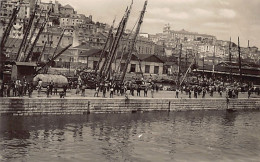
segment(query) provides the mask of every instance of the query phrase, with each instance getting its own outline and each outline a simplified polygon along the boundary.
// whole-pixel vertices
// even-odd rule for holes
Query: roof
[[[37,66],[35,62],[13,62],[18,66],[32,66],[36,67]]]
[[[99,57],[102,51],[102,49],[98,49],[92,48],[94,49],[91,49],[87,51],[85,51],[79,54],[79,57]]]
[[[156,55],[148,54],[137,54],[133,53],[132,56],[131,60],[137,60],[135,61],[141,60],[139,61],[153,62],[157,62],[164,63],[164,61],[157,56]],[[125,53],[122,58],[124,60],[126,60],[128,56],[128,53]],[[117,59],[121,59],[121,53],[119,53],[117,57]]]
[[[6,45],[6,47],[12,47],[12,49],[15,45],[16,47],[20,46],[20,44],[22,41],[22,39],[14,38],[10,38],[10,36],[7,40]]]
[[[73,7],[68,4],[63,7],[63,8],[74,9]]]
[[[251,75],[252,76],[260,77],[260,70],[258,69],[250,69],[242,67],[242,74],[247,76]],[[216,65],[214,68],[214,72],[217,73],[224,73],[229,74],[230,72],[230,68],[226,66],[222,66]],[[213,70],[213,65],[205,65],[204,67],[204,71],[207,72],[212,72]],[[232,70],[232,74],[238,75],[239,73],[239,68],[237,67],[231,67]],[[203,67],[199,67],[198,70],[199,71],[203,71]]]
[[[88,49],[88,50],[92,48],[90,45],[86,44],[82,44],[74,47],[72,48],[81,49]]]
[[[239,65],[239,63],[238,62],[234,62],[230,63],[229,61],[225,62],[221,62],[217,65],[222,66],[229,66],[230,68],[230,66],[234,67],[238,67]],[[260,66],[256,64],[250,63],[241,63],[241,66],[244,68],[260,68]]]

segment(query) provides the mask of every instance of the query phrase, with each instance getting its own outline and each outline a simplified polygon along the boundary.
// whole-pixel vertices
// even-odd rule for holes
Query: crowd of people
[[[109,93],[109,97],[113,99],[114,95],[121,96],[125,95],[125,96],[127,99],[129,95],[131,96],[135,96],[135,90],[136,92],[136,96],[141,96],[141,91],[143,91],[143,96],[146,97],[148,96],[148,90],[149,92],[150,90],[152,99],[154,97],[154,93],[155,89],[158,93],[159,89],[159,86],[156,84],[152,82],[148,84],[142,83],[144,84],[135,84],[131,82],[126,82],[123,84],[109,82],[105,82],[98,85],[97,83],[96,85],[94,97],[98,97],[99,92],[102,93],[102,97],[104,97],[105,98],[107,93]]]
[[[33,85],[33,82],[28,82],[25,77],[23,79],[19,79],[5,83],[1,87],[1,91],[3,91],[3,97],[20,97],[27,96],[31,97],[34,90],[38,92],[38,97],[45,95],[48,97],[55,95],[60,96],[58,97],[63,98],[67,96],[67,90],[75,89],[75,95],[85,97],[89,87],[87,84],[81,81],[69,82],[68,84],[60,85],[52,81],[48,83],[43,87],[43,82],[40,78],[37,83]],[[95,85],[95,90],[94,97],[100,97],[107,98],[105,97],[113,98],[116,96],[125,96],[125,98],[129,98],[129,96],[145,97],[149,97],[154,98],[154,93],[162,89],[162,85],[159,86],[159,84],[152,81],[150,82],[145,82],[137,83],[133,81],[128,81],[122,84],[115,82],[110,81],[106,81]],[[219,95],[217,97],[238,98],[240,89],[239,90],[239,86],[227,86],[227,84],[222,82],[218,80],[213,81],[209,79],[206,84],[189,84],[185,83],[180,86],[175,86],[175,98],[179,98],[180,94],[185,95],[189,98],[205,98],[207,93],[210,97],[216,97],[215,95]],[[259,90],[260,89],[256,90],[252,87],[248,86],[247,92],[248,94],[248,99],[254,91],[259,96]]]
[[[30,97],[31,97],[34,87],[32,82],[28,82],[25,77],[22,79],[18,79],[14,81],[10,81],[2,84],[1,89],[1,90],[3,97],[22,97],[28,95]]]

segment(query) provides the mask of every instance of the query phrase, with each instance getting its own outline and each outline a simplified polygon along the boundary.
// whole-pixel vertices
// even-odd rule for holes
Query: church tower
[[[167,25],[166,23],[163,29],[163,33],[168,34],[170,33],[170,24],[168,23]]]

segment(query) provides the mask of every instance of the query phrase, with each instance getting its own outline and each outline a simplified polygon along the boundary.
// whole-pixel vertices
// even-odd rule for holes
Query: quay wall
[[[102,98],[70,99],[58,99],[46,98],[42,99],[38,98],[0,98],[0,115],[11,115],[15,116],[26,115],[46,115],[53,114],[51,115],[70,114],[77,114],[100,113],[132,113],[139,112],[162,111],[178,111],[201,110],[224,110],[228,109],[237,110],[253,110],[255,109],[260,110],[260,98],[240,99],[229,99],[229,102],[225,99],[214,98],[200,99],[167,99],[152,98],[132,99],[112,99],[108,98],[106,99]]]

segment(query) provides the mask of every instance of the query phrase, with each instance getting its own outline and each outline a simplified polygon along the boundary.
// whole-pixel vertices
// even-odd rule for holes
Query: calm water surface
[[[0,161],[63,161],[95,161],[99,162],[104,161],[139,161],[143,162],[150,161],[233,161],[259,161],[260,157],[260,112],[258,111],[228,113],[223,111],[193,111],[195,112],[149,113],[125,114],[99,114],[63,116],[46,116],[14,117],[0,116]]]

